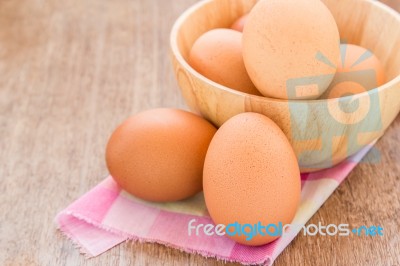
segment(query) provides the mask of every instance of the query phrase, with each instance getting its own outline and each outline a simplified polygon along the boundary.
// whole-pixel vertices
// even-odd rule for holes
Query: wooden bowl
[[[232,116],[244,112],[257,112],[266,115],[278,124],[290,141],[297,156],[302,172],[314,171],[332,166],[340,162],[381,136],[400,111],[400,17],[398,13],[381,3],[371,0],[323,0],[336,19],[342,40],[370,49],[384,64],[388,80],[386,84],[370,91],[342,98],[318,100],[280,100],[251,95],[233,90],[211,81],[194,70],[187,62],[190,49],[197,38],[207,31],[216,28],[229,27],[238,17],[249,12],[257,0],[206,0],[194,5],[180,16],[173,27],[170,42],[175,74],[184,98],[191,110],[200,114],[217,126],[221,125]],[[300,80],[293,86],[301,85],[304,80]]]

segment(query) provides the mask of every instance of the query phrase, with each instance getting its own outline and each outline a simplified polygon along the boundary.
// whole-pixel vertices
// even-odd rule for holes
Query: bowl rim
[[[178,17],[172,27],[170,34],[170,49],[173,55],[176,59],[189,73],[202,81],[211,85],[219,89],[242,97],[247,96],[263,101],[269,102],[299,104],[316,104],[324,102],[332,103],[350,99],[354,101],[365,96],[380,92],[388,88],[392,87],[396,84],[400,84],[400,74],[388,82],[378,87],[361,93],[345,96],[339,98],[298,100],[278,99],[264,96],[260,96],[238,91],[225,86],[213,81],[202,75],[191,67],[189,63],[184,58],[178,47],[178,34],[181,27],[188,17],[190,16],[203,6],[216,0],[203,0],[191,6]],[[363,0],[367,3],[381,9],[389,14],[397,20],[400,26],[400,14],[396,11],[388,6],[378,1],[368,0]]]

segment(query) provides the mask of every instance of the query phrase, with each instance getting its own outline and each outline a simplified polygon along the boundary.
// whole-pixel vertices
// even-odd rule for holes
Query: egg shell
[[[243,31],[243,57],[246,68],[251,79],[260,92],[267,97],[283,99],[316,99],[327,89],[334,76],[340,52],[339,46],[340,42],[339,32],[335,20],[326,6],[320,0],[260,0],[251,11]]]
[[[299,168],[295,154],[288,140],[278,126],[271,120],[265,116],[255,113],[243,113],[233,117],[223,124],[214,136],[210,144],[205,161],[203,177],[203,185],[206,204],[211,217],[215,224],[222,224],[226,225],[237,222],[242,225],[247,224],[255,225],[259,222],[263,225],[282,223],[284,225],[291,222],[297,210],[300,198],[301,183]],[[239,243],[247,245],[263,245],[275,240],[277,236],[264,236],[258,235],[249,241],[243,236],[236,235],[231,238]]]
[[[241,32],[243,32],[244,26],[247,20],[248,14],[246,14],[244,15],[239,18],[232,24],[231,29]]]
[[[378,58],[370,51],[360,46],[351,44],[341,44],[341,54],[335,77],[328,89],[321,97],[322,99],[333,98],[337,98],[348,95],[352,95],[368,91],[383,85],[386,81],[386,76],[384,67]]]
[[[204,119],[194,114],[182,110],[161,108],[145,111],[129,118],[118,127],[110,137],[106,150],[106,163],[112,177],[123,189],[137,197],[146,200],[160,202],[181,200],[196,194],[202,190],[202,177],[204,160],[208,146],[217,129]]]
[[[256,95],[262,95],[255,87],[248,75],[245,68],[242,55],[242,35],[241,33],[231,29],[215,29],[205,33],[197,39],[192,48],[189,57],[189,64],[198,72],[209,79],[226,87],[243,92]]]

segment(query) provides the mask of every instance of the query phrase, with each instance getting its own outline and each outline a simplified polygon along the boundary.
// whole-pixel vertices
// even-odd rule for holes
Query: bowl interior
[[[385,68],[388,82],[394,79],[400,75],[400,19],[398,13],[383,4],[375,1],[369,0],[362,1],[358,0],[322,0],[330,10],[335,18],[338,26],[342,42],[359,45],[372,51],[381,61]],[[227,28],[240,16],[250,11],[252,7],[256,4],[257,0],[206,0],[199,3],[186,12],[180,19],[182,23],[177,22],[176,27],[179,23],[179,28],[174,29],[176,32],[176,43],[180,53],[185,61],[187,62],[190,50],[196,40],[204,33],[215,28]]]

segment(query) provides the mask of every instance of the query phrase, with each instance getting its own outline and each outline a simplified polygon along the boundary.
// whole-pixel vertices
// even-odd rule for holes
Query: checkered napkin
[[[136,240],[160,243],[186,252],[199,254],[208,257],[213,257],[221,260],[237,262],[244,264],[258,264],[271,265],[277,257],[299,232],[301,228],[296,229],[290,234],[285,234],[277,240],[267,245],[256,247],[245,246],[234,242],[225,236],[198,234],[188,234],[188,224],[190,220],[196,219],[196,224],[202,224],[213,223],[207,212],[202,193],[183,201],[167,203],[151,203],[135,198],[124,191],[115,183],[111,177],[107,178],[58,214],[56,218],[56,224],[63,233],[80,247],[82,252],[90,256],[96,256],[127,240]],[[301,202],[292,224],[299,224],[304,225],[321,206],[351,171],[361,160],[372,146],[368,146],[355,155],[333,168],[310,174],[302,174]]]

